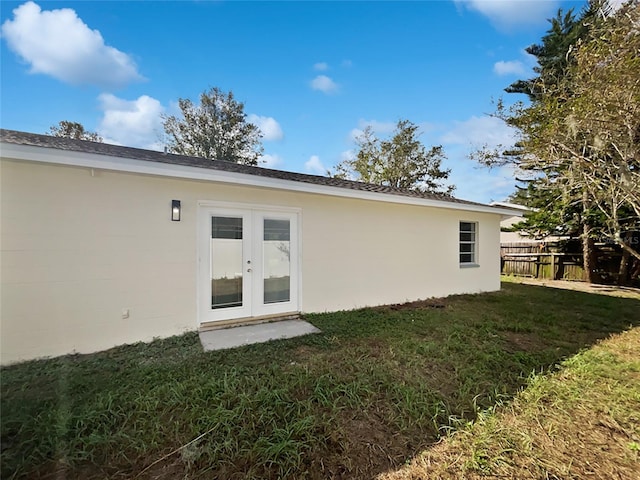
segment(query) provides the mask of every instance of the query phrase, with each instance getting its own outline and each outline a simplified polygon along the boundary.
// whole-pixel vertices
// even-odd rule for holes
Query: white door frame
[[[301,209],[297,208],[224,202],[198,201],[197,238],[198,265],[197,286],[198,324],[221,321],[299,312],[300,308],[301,290]],[[210,244],[211,234],[211,219],[213,215],[243,217],[243,306],[215,309],[211,309],[211,248]],[[277,219],[286,219],[290,221],[290,298],[288,302],[264,304],[264,292],[262,256],[263,222],[264,218]]]

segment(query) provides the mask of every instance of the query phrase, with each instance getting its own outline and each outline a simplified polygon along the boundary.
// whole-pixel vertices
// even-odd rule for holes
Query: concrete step
[[[273,340],[290,338],[319,332],[321,331],[306,321],[298,320],[286,320],[240,326],[235,326],[221,329],[202,331],[199,334],[201,342],[205,351],[211,351],[227,349],[251,344],[267,342]]]

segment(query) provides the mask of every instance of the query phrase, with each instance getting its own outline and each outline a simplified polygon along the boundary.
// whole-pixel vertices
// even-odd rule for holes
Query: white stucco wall
[[[117,345],[169,336],[198,328],[197,307],[197,209],[200,200],[301,208],[301,304],[302,312],[320,312],[399,302],[458,293],[499,290],[499,215],[495,214],[396,204],[225,184],[2,159],[1,171],[0,344],[2,363],[75,352],[88,353]],[[458,261],[458,226],[460,221],[478,221],[478,268],[460,268]],[[182,201],[182,222],[170,222],[171,199]],[[123,319],[123,310],[128,310],[130,317]]]

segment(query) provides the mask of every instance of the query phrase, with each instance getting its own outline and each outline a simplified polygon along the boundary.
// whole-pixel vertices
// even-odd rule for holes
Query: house
[[[368,184],[118,146],[5,130],[0,131],[1,183],[1,359],[3,364],[46,356],[99,351],[118,345],[171,336],[188,331],[242,322],[289,317],[300,313],[333,311],[457,294],[498,290],[500,286],[499,226],[502,215],[514,214],[511,210],[437,195],[412,192]]]
[[[525,220],[525,214],[531,210],[529,207],[506,202],[493,202],[489,205],[497,207],[511,209],[514,213],[509,216],[505,216],[500,223],[501,230],[500,237],[500,244],[527,242],[533,242],[536,240],[522,231],[514,231],[512,226]]]
[[[493,202],[489,205],[512,210],[512,214],[507,216],[503,216],[500,225],[501,228],[500,241],[502,245],[522,243],[543,245],[555,243],[571,239],[571,236],[565,235],[549,235],[538,237],[533,236],[522,230],[514,230],[514,225],[524,221],[527,213],[536,210],[526,206],[505,202]]]

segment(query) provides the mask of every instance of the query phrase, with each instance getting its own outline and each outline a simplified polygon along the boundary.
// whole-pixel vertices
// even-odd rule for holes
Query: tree
[[[516,82],[505,90],[510,93],[527,93],[532,106],[528,108],[521,104],[517,105],[508,113],[499,102],[497,115],[521,131],[524,139],[528,134],[520,128],[519,121],[538,123],[538,127],[543,125],[547,117],[541,106],[555,99],[561,104],[568,98],[576,99],[579,95],[581,79],[576,78],[589,71],[579,64],[587,44],[594,45],[599,35],[610,30],[613,21],[625,12],[635,9],[638,2],[633,2],[614,16],[607,0],[592,0],[577,19],[570,10],[566,15],[559,11],[557,17],[551,20],[551,27],[540,44],[529,47],[527,51],[538,59],[538,66],[533,69],[539,76],[530,80]],[[561,232],[580,235],[582,239],[584,258],[584,270],[589,281],[596,281],[593,259],[593,241],[607,229],[607,218],[589,193],[583,188],[568,189],[562,179],[571,174],[567,163],[533,162],[525,157],[533,152],[521,140],[515,147],[507,151],[481,152],[475,157],[491,165],[499,158],[499,163],[511,163],[519,167],[521,171],[530,175],[523,181],[527,186],[519,191],[525,204],[531,207],[543,207],[527,215],[525,222],[519,226],[526,231],[542,235]],[[567,119],[575,118],[570,115]]]
[[[397,188],[450,195],[456,187],[443,184],[449,178],[450,170],[441,170],[442,160],[446,158],[441,146],[434,146],[428,151],[418,138],[419,133],[418,126],[407,120],[399,120],[391,138],[387,140],[381,140],[376,137],[371,127],[367,127],[363,133],[356,139],[359,150],[354,158],[346,160],[337,165],[334,176],[340,178],[352,178],[359,181],[389,186]]]
[[[536,58],[538,64],[532,69],[537,75],[534,79],[518,80],[504,90],[508,93],[520,93],[528,95],[529,99],[533,101],[542,93],[541,88],[547,84],[555,83],[563,78],[572,58],[568,55],[578,40],[584,37],[588,31],[591,19],[595,16],[598,9],[592,1],[577,19],[572,8],[565,13],[560,9],[557,13],[556,17],[549,20],[551,26],[539,44],[534,44],[526,48],[525,51]]]
[[[533,44],[525,50],[536,58],[538,63],[534,70],[538,77],[525,81],[519,80],[504,90],[509,93],[525,93],[533,103],[540,99],[550,85],[558,86],[566,74],[574,58],[570,54],[578,41],[586,36],[599,8],[596,2],[590,2],[578,20],[571,9],[565,15],[560,9],[555,18],[550,19],[551,26],[539,44]],[[591,236],[589,205],[585,203],[578,205],[568,199],[567,194],[547,179],[553,176],[549,171],[547,176],[536,176],[525,181],[527,188],[529,202],[527,206],[534,208],[521,226],[524,231],[531,233],[536,232],[535,236],[543,236],[561,232],[570,235],[582,235],[583,267],[588,281],[593,282],[595,278],[593,260],[593,240]],[[522,145],[518,144],[509,154],[516,157],[522,153]],[[579,203],[584,199],[580,196]]]
[[[526,182],[526,187],[516,187],[516,191],[509,197],[509,201],[518,205],[528,206],[530,210],[525,213],[525,220],[513,225],[514,231],[522,231],[536,239],[543,239],[549,236],[563,236],[576,237],[580,235],[582,228],[579,205],[574,205],[570,202],[564,202],[561,190],[545,184],[542,178],[537,181]]]
[[[632,2],[616,13],[594,24],[587,38],[578,43],[574,52],[574,63],[563,80],[550,88],[522,120],[533,119],[536,125],[524,125],[527,138],[527,150],[537,158],[545,157],[553,163],[556,170],[564,173],[555,180],[567,192],[582,196],[584,204],[595,209],[602,219],[597,233],[617,243],[626,252],[640,259],[640,253],[625,243],[622,237],[623,231],[640,227],[640,57],[640,33],[637,26],[640,21],[640,11],[636,2]]]
[[[103,138],[95,132],[87,131],[81,123],[63,120],[56,125],[50,127],[47,134],[52,136],[97,142],[103,142]]]
[[[634,0],[614,13],[593,18],[588,31],[567,53],[567,65],[562,76],[555,78],[540,76],[535,83],[536,95],[529,106],[518,104],[509,110],[499,109],[498,115],[520,131],[517,155],[486,155],[490,162],[513,162],[522,170],[531,173],[536,189],[556,192],[556,206],[565,209],[580,207],[580,220],[584,227],[583,245],[592,237],[597,236],[618,244],[625,254],[640,259],[640,253],[625,242],[627,232],[640,228],[640,59],[637,53],[640,49],[640,12],[638,1]]]
[[[258,127],[247,121],[243,103],[236,101],[232,92],[226,93],[215,87],[200,94],[200,103],[196,105],[189,99],[179,99],[178,104],[182,114],[181,118],[172,115],[164,117],[164,129],[169,138],[168,149],[174,153],[226,161],[248,165],[256,165],[263,151],[260,139],[262,135]]]

